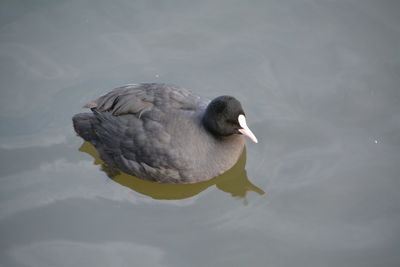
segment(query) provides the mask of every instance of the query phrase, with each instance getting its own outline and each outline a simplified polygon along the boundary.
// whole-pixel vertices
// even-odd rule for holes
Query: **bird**
[[[113,89],[109,92],[86,104],[83,108],[89,108],[92,112],[78,113],[72,117],[73,126],[77,134],[96,148],[100,157],[105,163],[126,173],[142,179],[158,183],[179,184],[188,184],[206,181],[220,175],[230,169],[238,160],[244,148],[244,135],[257,144],[257,138],[247,125],[245,113],[240,102],[232,96],[224,95],[211,100],[198,96],[183,88],[168,84],[158,83],[142,83],[138,84],[129,84]]]

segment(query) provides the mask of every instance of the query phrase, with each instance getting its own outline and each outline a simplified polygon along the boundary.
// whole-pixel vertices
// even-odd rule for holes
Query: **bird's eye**
[[[238,123],[236,121],[232,120],[226,120],[227,123],[233,125],[237,125]]]

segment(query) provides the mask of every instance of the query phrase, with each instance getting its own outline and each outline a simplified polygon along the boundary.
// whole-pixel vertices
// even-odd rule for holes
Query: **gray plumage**
[[[244,147],[243,137],[239,134],[229,134],[219,135],[214,133],[206,125],[214,123],[205,123],[206,113],[219,112],[227,108],[219,103],[216,110],[207,111],[207,107],[210,101],[197,96],[184,89],[169,85],[152,83],[148,84],[128,85],[117,88],[84,106],[90,108],[93,113],[81,113],[74,116],[73,121],[75,130],[82,138],[91,143],[97,148],[100,156],[106,163],[123,171],[141,178],[161,183],[193,183],[207,180],[219,175],[231,168],[238,159]],[[244,113],[238,101],[231,97],[227,97],[229,101],[233,99],[234,104],[239,106],[234,116]],[[227,119],[225,115],[219,119],[224,123]],[[234,122],[229,122],[232,127],[236,127]]]

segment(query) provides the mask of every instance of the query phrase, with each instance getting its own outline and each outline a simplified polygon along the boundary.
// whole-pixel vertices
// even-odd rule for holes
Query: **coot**
[[[95,146],[100,156],[106,163],[127,173],[148,180],[160,183],[194,183],[204,181],[220,175],[232,167],[239,158],[244,147],[243,134],[257,144],[257,139],[247,125],[244,111],[239,101],[231,96],[220,96],[211,101],[195,95],[187,90],[170,85],[154,83],[143,83],[135,85],[126,85],[115,89],[84,106],[91,109],[92,113],[84,113],[76,114],[73,118],[73,125],[78,135]]]

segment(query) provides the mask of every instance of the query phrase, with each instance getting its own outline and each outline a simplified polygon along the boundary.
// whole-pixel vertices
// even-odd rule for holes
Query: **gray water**
[[[400,5],[398,1],[318,1],[314,0],[286,1],[44,1],[3,1],[0,7],[0,266],[308,266],[400,266],[400,181]],[[79,151],[83,141],[73,133],[71,118],[89,100],[119,85],[140,82],[165,82],[181,86],[208,98],[226,94],[235,95],[244,105],[250,127],[259,139],[259,144],[247,143],[246,177],[237,194],[213,183],[182,197],[155,197],[168,191],[154,189],[151,194],[110,179],[91,155]],[[226,182],[227,188],[236,182]]]

